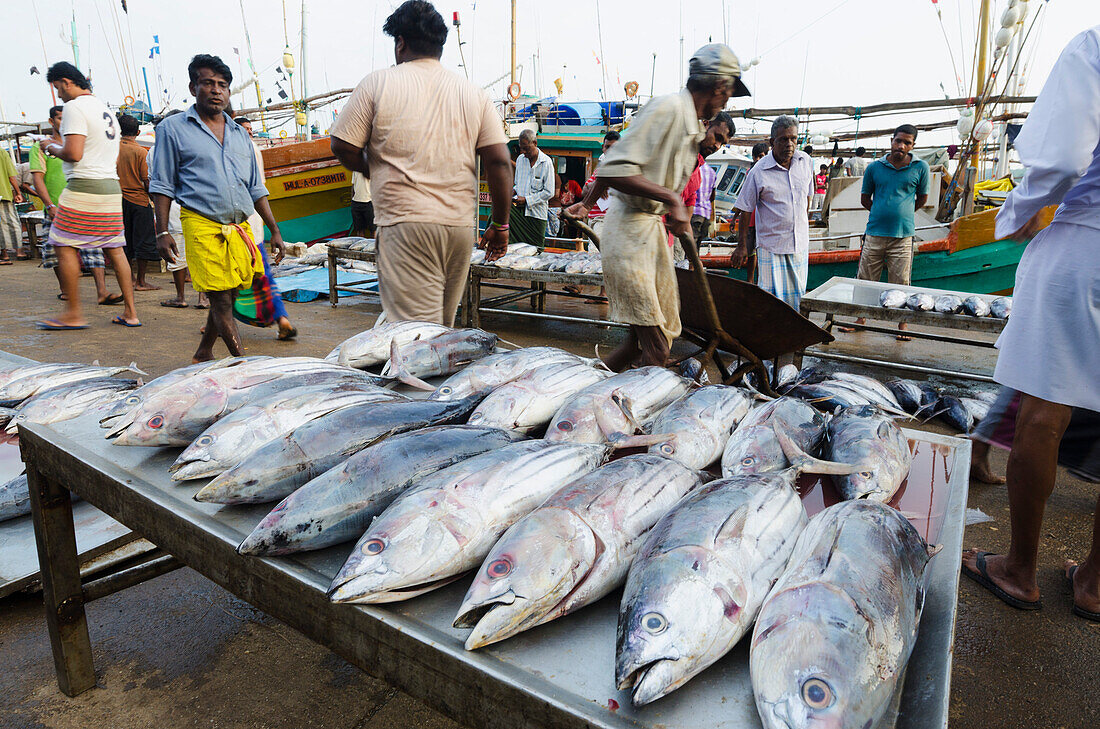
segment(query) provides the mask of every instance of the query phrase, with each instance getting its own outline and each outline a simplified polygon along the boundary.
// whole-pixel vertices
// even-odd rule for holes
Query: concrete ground
[[[122,729],[156,726],[370,729],[441,728],[457,726],[422,704],[376,680],[186,568],[89,604],[87,612],[99,682],[97,688],[71,700],[57,690],[39,594],[19,595],[0,601],[0,727],[71,729],[106,726]],[[966,580],[961,586],[952,679],[950,726],[963,728],[1026,727],[1081,729],[1100,727],[1100,627],[1071,616],[1070,597],[1058,572],[1064,558],[1083,558],[1088,545],[1097,490],[1060,472],[1057,488],[1047,507],[1039,582],[1044,594],[1044,610],[1032,613],[1015,612]],[[166,290],[138,294],[142,329],[125,329],[108,324],[118,307],[96,307],[89,278],[81,284],[92,328],[81,332],[53,333],[35,331],[33,322],[58,310],[54,277],[28,263],[1,268],[0,349],[35,359],[137,364],[155,376],[189,362],[204,313],[162,308],[156,302],[168,296],[169,278],[159,274],[151,278]],[[322,301],[287,305],[301,335],[296,343],[275,342],[275,331],[242,328],[248,354],[324,355],[337,343],[372,324],[376,309],[360,302],[333,308]],[[595,343],[605,352],[620,336],[617,330],[486,317],[482,325],[516,344],[552,343],[589,356]],[[993,517],[993,522],[968,527],[965,545],[1003,551],[1009,538],[1005,488],[971,483],[970,505]],[[862,334],[845,336],[846,349],[881,352],[882,339]],[[994,452],[993,468],[1003,473],[1006,455]],[[942,358],[945,345],[932,345],[928,355]],[[573,304],[573,311],[603,311],[591,305]]]

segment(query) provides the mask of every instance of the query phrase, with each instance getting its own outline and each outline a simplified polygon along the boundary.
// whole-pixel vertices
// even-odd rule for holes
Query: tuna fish
[[[329,595],[336,602],[371,603],[392,602],[425,593],[480,565],[503,532],[565,485],[603,465],[611,449],[602,445],[559,443],[537,440],[511,444],[466,460],[420,480],[402,494],[366,530],[332,584]]]
[[[338,351],[338,362],[343,365],[358,368],[364,368],[386,362],[391,355],[391,343],[395,342],[400,346],[422,338],[430,338],[451,330],[451,328],[429,322],[407,321],[386,323],[360,333],[342,342],[334,351]]]
[[[885,308],[903,308],[906,304],[908,296],[904,291],[896,289],[883,290],[879,297],[880,305]]]
[[[544,365],[534,368],[518,378],[493,390],[470,415],[468,423],[529,433],[547,424],[562,405],[573,395],[587,387],[611,376],[609,372],[579,362],[567,362]]]
[[[892,420],[883,416],[872,406],[842,411],[831,419],[827,425],[823,457],[835,462],[861,466],[861,470],[850,474],[835,476],[834,482],[843,499],[866,499],[886,503],[892,498],[908,475],[912,457],[907,438]]]
[[[476,403],[475,398],[451,402],[408,401],[371,403],[345,408],[310,421],[282,438],[264,444],[243,461],[212,480],[195,495],[197,501],[231,504],[268,502],[281,500],[306,483],[346,460],[354,453],[396,433],[460,421],[468,415]]]
[[[974,316],[981,317],[989,316],[991,310],[990,305],[984,298],[976,295],[972,295],[963,300],[963,309],[964,313]]]
[[[24,473],[0,485],[0,522],[20,517],[31,513],[28,478]]]
[[[406,401],[406,397],[371,384],[326,384],[287,389],[265,398],[253,401],[215,422],[200,434],[179,456],[168,470],[176,481],[213,477],[240,463],[258,448],[266,443],[286,435],[310,420],[349,406],[386,401]]]
[[[546,439],[557,442],[592,443],[614,442],[632,435],[648,424],[663,410],[694,387],[692,382],[662,367],[648,366],[629,370],[593,384],[575,394],[558,409],[547,428]]]
[[[786,570],[766,598],[757,618],[750,646],[750,673],[756,704],[764,729],[786,729],[816,727],[876,727],[892,699],[915,642],[924,599],[923,578],[931,550],[899,511],[878,502],[859,500],[839,503],[817,514],[798,538]]]
[[[653,433],[673,436],[663,442],[650,447],[650,452],[666,456],[690,468],[703,470],[720,458],[731,433],[749,412],[753,403],[752,396],[744,389],[719,385],[711,385],[689,392],[659,414],[649,428]]]
[[[935,300],[934,311],[945,314],[959,314],[963,309],[963,303],[961,298],[952,294],[940,295]]]
[[[346,460],[303,485],[280,502],[243,541],[238,550],[241,554],[263,556],[278,555],[318,549],[359,538],[373,519],[410,485],[429,474],[484,452],[500,448],[522,437],[498,429],[460,426],[436,426],[394,435],[353,454]]]
[[[868,376],[838,371],[833,374],[833,379],[866,394],[873,405],[886,408],[891,408],[897,413],[904,414],[902,407],[889,388],[877,379]]]
[[[596,361],[583,359],[563,350],[552,347],[534,347],[513,350],[490,355],[469,365],[440,384],[428,398],[432,400],[455,400],[474,395],[483,395],[498,387],[519,377],[536,367],[548,364],[585,362],[595,365]]]
[[[952,428],[961,433],[969,433],[973,428],[975,424],[974,412],[963,403],[961,399],[955,396],[944,394],[940,398],[935,407],[934,415]]]
[[[981,399],[969,397],[959,397],[959,401],[971,416],[975,425],[977,424],[987,416],[992,404]]]
[[[680,498],[703,483],[699,473],[661,456],[643,453],[616,460],[566,485],[540,506],[508,529],[486,557],[465,597],[454,622],[455,627],[474,628],[464,644],[469,651],[499,641],[539,624],[547,622],[598,600],[622,584],[643,537]]]
[[[6,426],[6,431],[10,434],[14,434],[20,424],[29,422],[47,424],[65,421],[80,416],[87,412],[112,406],[117,400],[124,397],[138,385],[138,381],[107,377],[95,379],[84,380],[59,387],[48,389],[26,400]]]
[[[904,379],[900,379],[886,383],[886,385],[894,396],[896,400],[904,411],[911,415],[915,415],[921,407],[921,389],[919,385],[911,380]]]
[[[128,366],[120,367],[112,367],[93,365],[64,365],[59,368],[50,369],[47,365],[36,371],[28,372],[10,381],[0,389],[0,405],[14,406],[41,392],[81,381],[111,377],[128,372],[143,375],[147,374],[137,368],[134,362]]]
[[[402,345],[392,340],[390,359],[382,371],[382,376],[395,378],[407,384],[433,391],[434,387],[424,382],[422,378],[449,375],[492,353],[498,342],[498,336],[479,329],[459,329],[442,333],[434,337],[421,339]]]
[[[935,305],[935,302],[932,296],[924,293],[918,293],[910,295],[906,300],[905,306],[910,309],[916,311],[932,311]]]
[[[1010,317],[1012,308],[1012,297],[999,297],[990,302],[990,314],[994,317],[1001,319],[1007,319]]]
[[[789,397],[782,397],[750,412],[740,424],[729,439],[722,456],[722,475],[726,478],[745,474],[775,472],[787,469],[790,464],[776,435],[777,431],[784,433],[794,441],[803,452],[814,453],[825,432],[825,418],[821,413],[800,400]]]

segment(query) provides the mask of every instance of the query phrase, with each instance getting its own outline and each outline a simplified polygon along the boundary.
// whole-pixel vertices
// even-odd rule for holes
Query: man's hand
[[[156,237],[156,244],[157,250],[162,259],[170,263],[176,263],[177,259],[178,251],[176,243],[172,235],[168,233],[161,234]]]
[[[513,203],[522,208],[526,206],[526,201],[525,197],[519,196],[518,195],[513,197]]]
[[[563,211],[564,217],[577,219],[582,221],[586,221],[590,212],[591,208],[583,202],[579,202],[570,206]]]
[[[272,261],[273,265],[278,265],[284,258],[286,254],[286,247],[280,232],[276,229],[273,233],[270,240],[270,244],[274,250],[274,257]]]
[[[13,203],[24,203],[24,198],[22,193],[19,188],[13,188]]]
[[[1037,235],[1043,227],[1043,211],[1040,210],[1018,230],[1008,237],[1016,242],[1024,242],[1029,241]]]
[[[744,268],[748,262],[749,256],[747,248],[739,244],[731,255],[731,267],[736,268]]]
[[[500,258],[507,252],[509,237],[509,231],[496,228],[490,225],[486,230],[479,241],[477,247],[486,250],[485,263],[491,262]]]
[[[670,231],[673,235],[679,235],[691,232],[690,224],[691,216],[691,212],[681,201],[677,199],[674,205],[670,205],[667,217],[668,226]]]

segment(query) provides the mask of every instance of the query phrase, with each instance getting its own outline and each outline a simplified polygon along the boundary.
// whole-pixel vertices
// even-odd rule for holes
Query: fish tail
[[[773,430],[787,459],[790,463],[792,468],[800,472],[834,475],[845,475],[858,472],[868,468],[860,463],[855,465],[824,460],[816,458],[806,453],[787,435],[772,425]]]

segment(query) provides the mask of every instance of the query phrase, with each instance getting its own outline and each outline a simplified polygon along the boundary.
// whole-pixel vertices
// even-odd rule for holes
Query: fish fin
[[[603,361],[599,354],[598,344],[594,345],[595,356],[595,360],[584,360],[595,367],[605,370],[609,372],[613,372]]]
[[[944,544],[926,544],[926,550],[929,558],[933,557],[941,551],[942,551]]]
[[[126,369],[136,374],[148,376],[148,373],[143,371],[138,368],[136,361],[132,361]]]
[[[97,357],[91,364],[93,366],[100,366],[100,361]]]
[[[619,435],[608,438],[609,445],[616,450],[628,448],[632,448],[647,447],[664,443],[675,440],[676,435],[672,433],[665,434]]]
[[[617,389],[611,394],[611,399],[620,410],[628,422],[633,428],[635,433],[642,432],[643,429],[634,416],[630,404],[629,398],[624,395]]]
[[[510,346],[515,350],[522,349],[521,345],[516,344],[498,337],[498,343],[504,344]]]
[[[398,346],[395,340],[391,340],[390,347],[391,352],[390,359],[386,369],[383,373],[390,377],[415,388],[430,391],[434,391],[435,387],[406,371],[400,363]]]
[[[773,425],[772,429],[778,440],[785,456],[793,468],[801,472],[835,475],[846,475],[864,470],[868,467],[859,463],[855,465],[824,460],[816,458],[806,453],[787,435]]]

